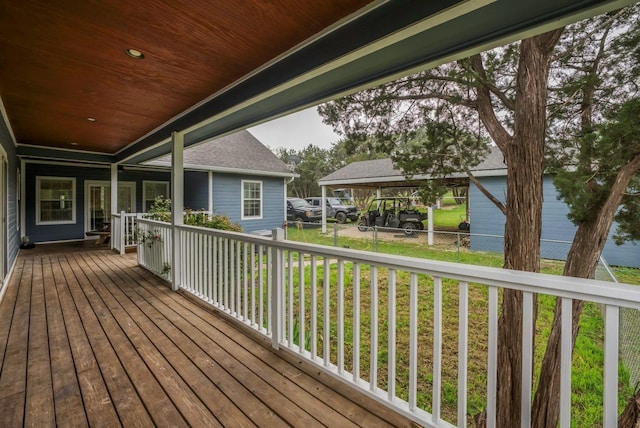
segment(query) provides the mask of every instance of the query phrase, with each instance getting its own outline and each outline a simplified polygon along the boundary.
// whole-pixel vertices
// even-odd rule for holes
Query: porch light
[[[87,117],[87,120],[90,122],[96,122],[96,119],[93,117]]]
[[[125,53],[129,56],[135,59],[142,59],[144,58],[144,54],[136,49],[128,48],[129,49],[125,49]]]

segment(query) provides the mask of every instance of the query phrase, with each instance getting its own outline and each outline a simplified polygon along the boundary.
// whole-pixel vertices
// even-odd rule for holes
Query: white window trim
[[[111,185],[111,181],[103,180],[86,180],[84,183],[84,204],[83,208],[84,214],[84,226],[85,232],[90,230],[90,211],[89,206],[90,200],[89,189],[91,186],[100,185],[108,187],[110,189]],[[133,206],[131,212],[136,213],[136,181],[118,181],[118,190],[122,186],[126,186],[132,188],[132,198],[131,202]],[[112,212],[106,213],[110,219],[112,214]]]
[[[262,180],[241,180],[241,203],[240,207],[241,213],[241,220],[259,220],[263,218],[264,207],[263,204],[263,188],[264,188]],[[260,216],[245,216],[244,209],[244,203],[245,199],[244,194],[245,194],[244,189],[245,183],[252,183],[260,185]]]
[[[74,177],[39,176],[36,176],[36,225],[51,225],[72,224],[76,224],[77,201],[76,182],[76,178]],[[72,182],[72,201],[73,205],[72,216],[72,220],[56,221],[41,221],[41,207],[40,194],[41,188],[40,184],[43,179],[48,180],[63,180]]]
[[[147,208],[151,208],[146,206],[147,197],[146,196],[146,185],[147,183],[152,184],[162,184],[166,185],[167,193],[164,197],[165,199],[169,199],[171,195],[170,194],[170,182],[168,181],[143,180],[142,185],[142,212],[147,212]]]
[[[137,201],[136,196],[136,182],[134,181],[118,181],[118,190],[119,192],[121,186],[131,188],[131,194],[132,200],[130,201],[132,205],[130,213],[136,213],[137,211],[136,205]],[[120,211],[118,211],[118,214],[120,214]]]

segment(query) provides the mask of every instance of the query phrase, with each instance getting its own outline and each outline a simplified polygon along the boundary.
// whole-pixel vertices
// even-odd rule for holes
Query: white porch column
[[[212,196],[213,188],[213,171],[208,171],[208,210],[211,216],[213,213],[213,194]]]
[[[177,290],[179,289],[182,276],[181,272],[182,258],[182,249],[180,243],[180,233],[177,227],[184,224],[183,212],[184,210],[184,168],[183,164],[184,134],[174,131],[172,134],[172,163],[171,182],[172,190],[171,194],[172,204],[172,236],[173,250],[171,267],[172,277],[172,289]]]
[[[433,245],[434,241],[434,232],[433,211],[433,205],[429,204],[428,209],[428,245]]]
[[[110,201],[111,210],[110,222],[114,222],[113,215],[118,213],[118,164],[111,164]],[[115,239],[121,240],[119,236],[118,237],[111,235],[110,242],[110,247],[113,251]],[[112,223],[111,227],[113,231],[114,226]],[[124,233],[121,229],[120,234]]]
[[[272,337],[272,348],[279,349],[280,342],[284,339],[285,305],[285,296],[284,283],[285,279],[284,266],[284,253],[282,249],[278,247],[271,247],[272,255],[271,260],[272,266],[271,273],[272,277],[271,286],[271,311],[270,315],[271,321],[271,325],[267,325],[267,329],[271,329]],[[285,241],[284,230],[280,228],[276,228],[272,230],[272,239],[275,241]]]
[[[326,186],[321,186],[321,193],[322,221],[322,231],[321,231],[324,235],[327,231],[327,227],[326,202]]]
[[[19,185],[20,189],[20,208],[20,221],[21,243],[26,233],[26,201],[25,197],[26,193],[26,163],[24,159],[20,159],[20,181]]]

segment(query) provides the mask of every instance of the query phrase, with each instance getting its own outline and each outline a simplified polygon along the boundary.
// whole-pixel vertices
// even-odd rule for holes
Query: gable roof
[[[417,186],[419,181],[431,179],[430,175],[424,174],[414,175],[411,179],[407,179],[400,170],[395,168],[390,158],[354,162],[320,179],[318,184],[322,186],[351,185],[366,187],[386,187]],[[506,175],[506,166],[503,155],[497,147],[492,146],[488,155],[481,163],[472,169],[475,176],[487,176]],[[454,180],[468,177],[464,172],[453,174],[447,177]]]
[[[184,152],[184,168],[189,169],[238,173],[253,175],[266,175],[271,176],[294,177],[298,175],[289,170],[286,164],[258,140],[248,131],[244,130],[239,132],[198,145],[186,148]],[[145,165],[171,167],[171,155],[167,155],[145,163]]]

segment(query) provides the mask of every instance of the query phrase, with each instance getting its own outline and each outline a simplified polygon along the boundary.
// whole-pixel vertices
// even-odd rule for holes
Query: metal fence
[[[479,252],[500,255],[504,252],[504,237],[499,235],[477,234],[466,231],[435,231],[430,233],[425,230],[407,230],[392,228],[370,227],[360,229],[354,224],[340,224],[335,223],[327,225],[326,244],[338,247],[348,248],[395,254],[403,249],[394,248],[394,243],[405,242],[412,242],[420,245],[416,251],[426,252],[428,251],[449,253],[445,260],[475,264],[473,254]],[[541,239],[541,257],[548,262],[565,261],[572,242],[547,239]],[[302,230],[316,230],[321,226],[317,224],[302,224]],[[304,234],[297,230],[296,236],[292,236],[294,240],[304,240]],[[410,254],[398,253],[402,255],[417,255],[414,253]]]
[[[635,389],[640,383],[640,311],[632,308],[622,308],[620,312],[620,336],[619,340],[620,358],[623,364],[629,372],[629,378],[630,386]],[[601,257],[599,264],[596,268],[595,279],[617,283],[618,281],[615,275],[608,265],[605,259]]]

